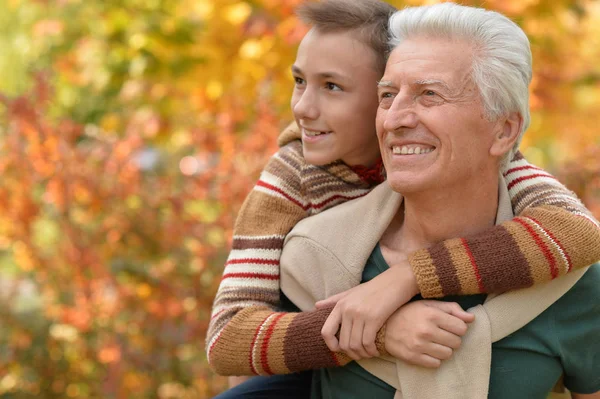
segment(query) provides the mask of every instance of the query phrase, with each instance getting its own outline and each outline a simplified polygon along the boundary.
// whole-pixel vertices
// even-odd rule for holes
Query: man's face
[[[450,189],[460,189],[460,185],[476,177],[498,161],[488,154],[494,135],[498,133],[499,124],[486,121],[479,93],[470,77],[473,49],[466,43],[441,39],[416,38],[402,42],[391,54],[378,89],[379,105],[377,116],[377,131],[381,152],[389,182],[395,190],[406,194],[435,188]]]
[[[304,156],[309,163],[317,165],[324,165],[340,159],[350,165],[370,165],[379,158],[379,150],[375,128],[375,118],[378,104],[377,97],[377,82],[381,76],[376,69],[376,57],[374,51],[359,41],[349,32],[322,33],[313,29],[305,37],[300,44],[292,70],[296,83],[292,97],[291,104],[296,121],[301,130]]]

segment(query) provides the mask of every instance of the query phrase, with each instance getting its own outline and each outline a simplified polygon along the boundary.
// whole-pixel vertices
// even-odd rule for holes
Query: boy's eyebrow
[[[347,77],[341,74],[334,72],[322,72],[318,74],[318,77],[324,79],[328,79],[330,78],[342,80],[348,79]],[[298,67],[296,65],[292,65],[291,69],[292,73],[302,75],[304,74],[302,70]]]

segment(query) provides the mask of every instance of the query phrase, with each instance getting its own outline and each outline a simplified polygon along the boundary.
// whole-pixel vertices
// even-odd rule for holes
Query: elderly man
[[[446,3],[432,6],[405,9],[394,14],[390,22],[394,46],[378,88],[380,104],[377,116],[377,131],[388,180],[364,198],[341,206],[300,223],[287,239],[282,259],[281,290],[302,309],[309,309],[314,302],[359,284],[366,283],[335,297],[343,314],[341,335],[353,333],[351,316],[378,304],[374,276],[386,274],[387,287],[397,274],[388,267],[412,252],[450,238],[473,235],[511,217],[505,185],[499,184],[500,165],[514,152],[529,121],[528,87],[531,77],[531,58],[528,39],[519,27],[498,13]],[[431,302],[413,302],[399,309],[388,321],[380,336],[388,353],[400,358],[443,359],[455,355],[438,370],[432,371],[408,366],[402,362],[371,360],[316,372],[313,396],[353,398],[429,397],[486,398],[495,398],[544,398],[563,373],[574,398],[600,398],[600,290],[600,271],[597,265],[584,272],[543,286],[486,299],[482,296],[451,298],[464,308],[474,307],[475,318],[460,350],[455,351],[460,334],[457,318],[431,317]],[[560,243],[555,241],[539,253],[569,264]],[[536,220],[520,217],[513,226],[543,235]],[[480,258],[494,255],[492,247],[488,253],[472,253],[466,245],[462,255],[471,259],[475,268]],[[407,349],[406,342],[419,339],[419,331],[428,331],[430,342]],[[322,330],[330,348],[338,346],[335,330]],[[509,258],[520,254],[500,254]],[[318,268],[325,263],[331,268]]]

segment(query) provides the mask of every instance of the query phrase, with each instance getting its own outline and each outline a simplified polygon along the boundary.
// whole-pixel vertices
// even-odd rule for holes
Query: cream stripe
[[[277,239],[281,239],[285,238],[285,235],[266,235],[262,236],[256,235],[258,236],[250,235],[234,235],[233,238],[235,240],[262,240]]]
[[[520,159],[522,160],[514,161],[510,162],[507,166],[507,167],[502,170],[502,174],[504,175],[508,170],[524,166],[535,166],[531,164],[525,159]]]
[[[233,260],[249,258],[257,258],[267,260],[279,260],[281,253],[281,249],[268,249],[254,248],[245,249],[239,250],[232,249],[228,257],[228,261]]]
[[[510,173],[509,175],[505,177],[506,181],[510,183],[512,181],[516,179],[528,176],[541,174],[548,177],[553,177],[552,175],[547,172],[543,170],[531,169],[523,169],[525,170],[521,170]]]
[[[275,280],[264,279],[254,278],[241,278],[231,277],[224,280],[222,280],[220,289],[240,287],[247,288],[252,288],[254,287],[264,289],[278,289],[280,284],[279,279]]]
[[[512,198],[520,191],[527,188],[541,183],[562,188],[562,185],[554,179],[550,177],[537,177],[528,180],[522,181],[516,184],[509,190],[509,194]]]
[[[262,336],[270,323],[271,319],[277,316],[277,313],[273,313],[262,323],[260,327],[255,341],[254,342],[254,346],[255,347],[251,348],[252,358],[251,360],[255,370],[260,374],[261,374],[259,370],[263,371],[260,362],[260,348],[263,340]]]
[[[285,185],[283,185],[280,178],[268,172],[264,171],[261,175],[260,180],[273,186],[281,190],[286,193],[289,197],[293,198],[304,206],[308,203],[304,197],[295,195],[289,192]],[[268,188],[256,185],[254,188],[254,190],[262,192],[266,194],[275,196],[283,198],[287,200],[287,198],[278,192]]]
[[[233,273],[256,273],[267,274],[275,276],[279,275],[279,269],[277,265],[254,264],[243,263],[241,264],[232,264],[228,265],[225,269],[224,274]]]
[[[547,232],[539,223],[532,219],[527,217],[523,217],[524,220],[530,221],[539,232],[546,237],[546,238],[554,247],[556,251],[560,254],[563,261],[563,270],[564,274],[568,273],[569,269],[568,261],[566,256],[563,251],[558,244]]]

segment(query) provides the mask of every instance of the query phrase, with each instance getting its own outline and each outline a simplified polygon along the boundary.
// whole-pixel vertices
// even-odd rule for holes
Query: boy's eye
[[[337,84],[329,82],[328,81],[325,85],[326,89],[332,91],[340,91],[342,90]]]
[[[294,80],[297,85],[303,85],[305,82],[305,80],[299,77],[294,77]]]

